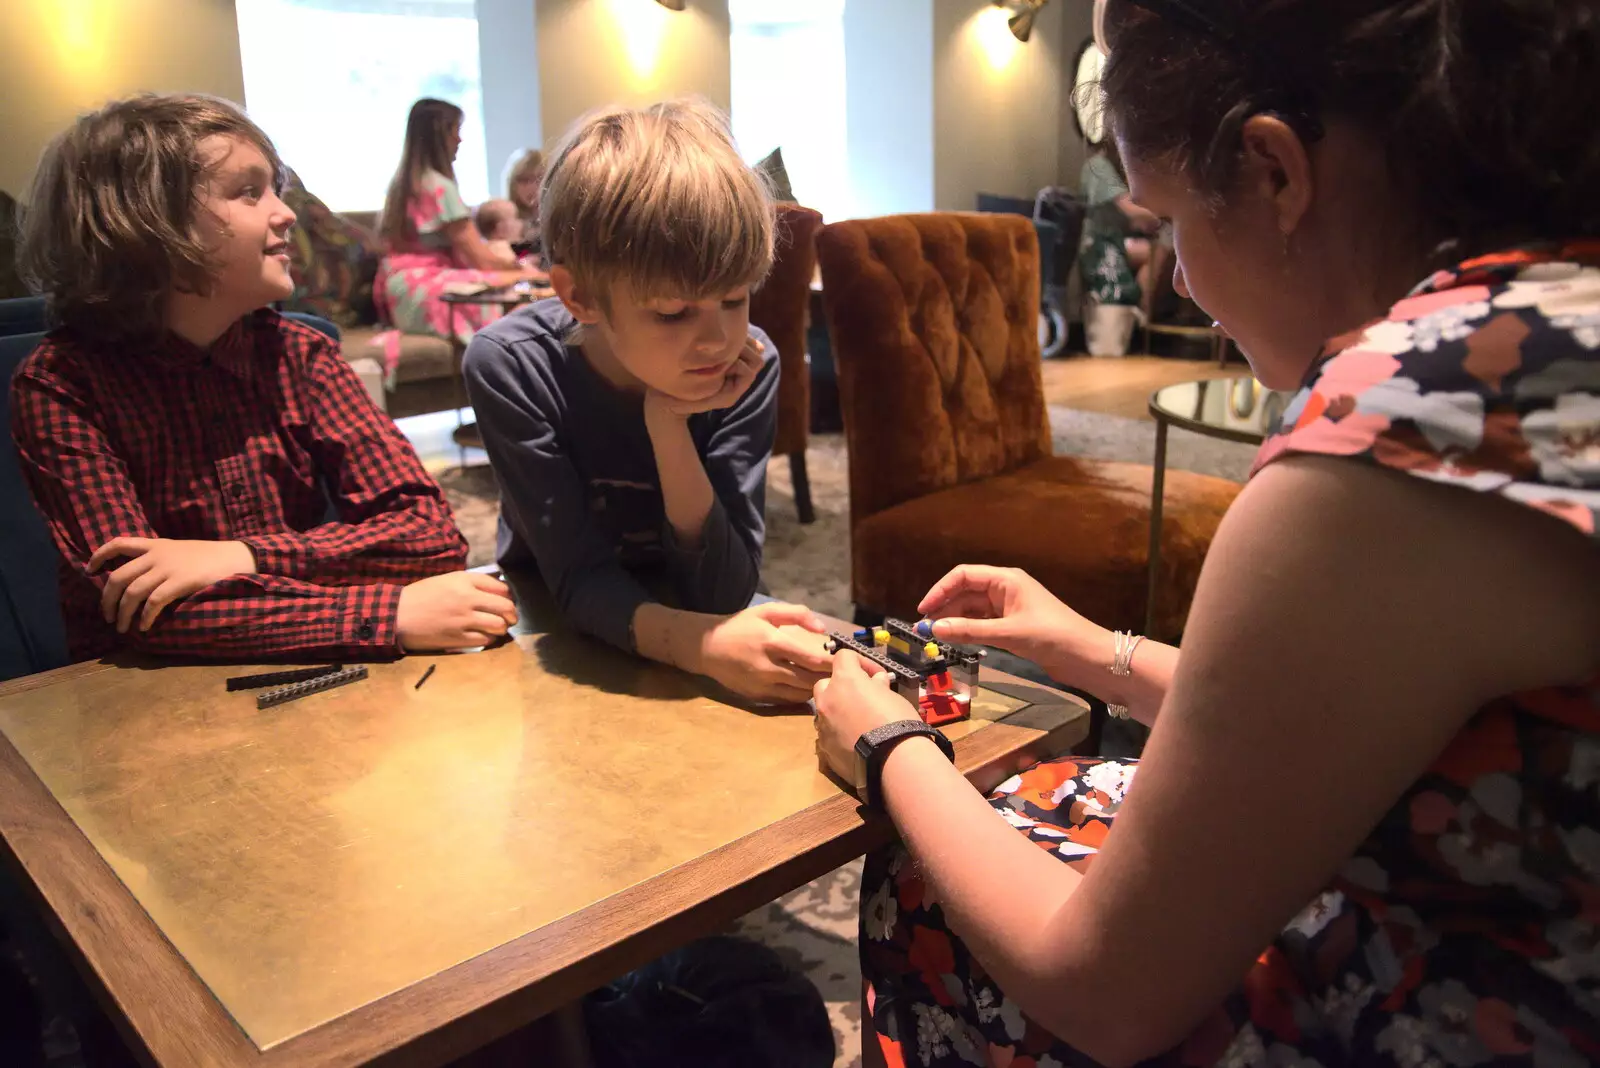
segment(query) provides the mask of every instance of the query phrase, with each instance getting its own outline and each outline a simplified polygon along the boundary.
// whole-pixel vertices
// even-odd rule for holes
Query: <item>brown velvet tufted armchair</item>
[[[1016,215],[940,213],[847,221],[826,226],[817,237],[827,317],[838,373],[849,455],[853,598],[862,616],[886,613],[912,618],[921,597],[944,573],[963,562],[1022,567],[1082,614],[1106,627],[1143,630],[1152,470],[1146,466],[1052,456],[1036,329],[1039,286],[1038,248],[1032,221]],[[1153,636],[1172,638],[1180,634],[1205,552],[1239,486],[1225,480],[1170,470],[1167,477],[1161,587]]]
[[[780,360],[779,408],[773,456],[788,455],[800,523],[810,524],[815,519],[806,464],[810,411],[810,383],[806,341],[812,282],[816,265],[815,236],[822,226],[822,216],[814,210],[787,203],[778,204],[775,262],[765,283],[751,296],[750,321],[765,331],[778,349]]]

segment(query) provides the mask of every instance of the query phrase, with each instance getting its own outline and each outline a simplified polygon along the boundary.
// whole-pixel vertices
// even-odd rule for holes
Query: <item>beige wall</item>
[[[50,139],[79,114],[106,101],[139,90],[204,92],[243,102],[243,80],[233,0],[0,0],[0,38],[7,46],[0,53],[0,188],[23,197],[41,152]]]
[[[536,13],[541,125],[546,144],[560,137],[574,120],[595,107],[610,103],[639,104],[685,95],[701,95],[725,110],[730,107],[729,15],[726,0],[693,0],[682,13],[670,11],[653,0],[537,0]]]
[[[1027,43],[1017,42],[1007,29],[1005,11],[986,0],[934,0],[934,185],[935,207],[940,210],[974,210],[976,193],[983,192],[1031,197],[1040,187],[1061,183],[1061,106],[1063,98],[1062,11],[1067,2],[1046,4]]]
[[[1066,3],[1057,6],[1063,7],[1059,56],[1063,75],[1060,111],[1060,148],[1058,169],[1061,176],[1058,183],[1076,190],[1088,148],[1077,130],[1071,105],[1071,79],[1075,77],[1073,60],[1081,46],[1092,34],[1092,4]]]

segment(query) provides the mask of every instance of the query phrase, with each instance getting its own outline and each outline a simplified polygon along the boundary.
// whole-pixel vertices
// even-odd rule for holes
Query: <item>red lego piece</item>
[[[945,670],[930,676],[925,680],[927,688],[931,692],[944,693],[953,692],[954,686],[949,671]]]
[[[969,717],[969,704],[958,701],[953,693],[930,692],[922,695],[919,701],[919,714],[925,723],[935,727],[965,719]]]

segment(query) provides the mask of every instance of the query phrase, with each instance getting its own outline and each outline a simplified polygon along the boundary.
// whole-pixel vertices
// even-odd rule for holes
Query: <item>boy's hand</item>
[[[506,584],[486,574],[471,572],[455,572],[422,579],[405,586],[400,597],[397,618],[397,630],[401,649],[406,652],[448,650],[480,647],[505,634],[517,621],[517,613]]]
[[[761,701],[803,702],[810,698],[815,683],[828,675],[832,664],[825,648],[826,626],[808,609],[792,604],[770,603],[753,606],[724,619],[706,634],[700,645],[699,671],[736,693]]]
[[[686,419],[690,415],[729,408],[740,399],[753,382],[763,363],[764,344],[755,338],[748,338],[738,357],[726,373],[722,387],[718,392],[706,399],[686,401],[652,389],[646,396],[646,413],[648,418],[652,407]]]
[[[116,537],[97,549],[88,561],[90,572],[98,571],[110,561],[123,557],[132,558],[110,573],[102,595],[102,612],[107,623],[115,622],[118,633],[127,633],[138,613],[140,631],[148,631],[164,608],[169,604],[233,575],[256,573],[254,554],[244,543],[131,537]]]

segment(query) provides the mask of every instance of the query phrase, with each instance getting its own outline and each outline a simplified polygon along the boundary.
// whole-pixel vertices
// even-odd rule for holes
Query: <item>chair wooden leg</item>
[[[803,524],[813,523],[816,517],[811,496],[805,451],[802,449],[789,455],[791,474],[799,522]]]

